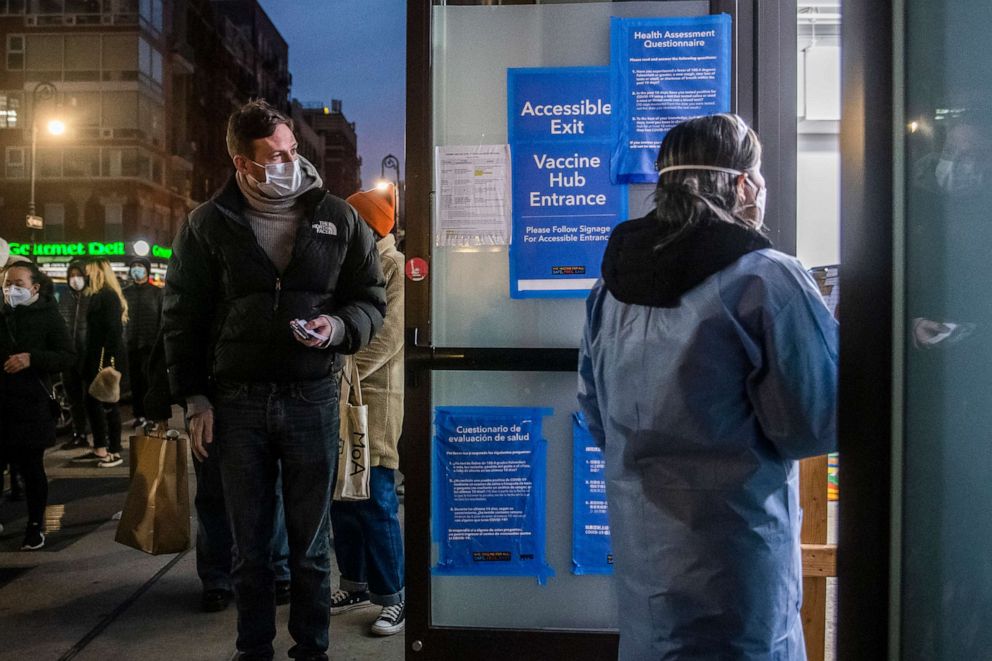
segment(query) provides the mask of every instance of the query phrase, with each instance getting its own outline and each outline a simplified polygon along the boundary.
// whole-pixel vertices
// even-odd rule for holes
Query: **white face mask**
[[[78,292],[83,290],[85,287],[85,278],[81,276],[74,276],[69,278],[68,283],[71,289]]]
[[[147,271],[144,266],[135,266],[130,269],[131,278],[137,281],[144,280],[147,276]]]
[[[659,176],[671,171],[688,170],[700,170],[721,172],[736,176],[744,175],[756,190],[754,203],[744,205],[743,210],[752,207],[756,210],[752,219],[755,224],[754,228],[758,229],[762,227],[766,204],[767,194],[767,187],[760,187],[748,176],[747,172],[741,171],[735,169],[716,166],[700,165],[676,165],[663,168],[659,171]]]
[[[4,297],[9,306],[13,308],[28,303],[34,295],[31,290],[15,285],[11,285],[4,289]]]
[[[252,175],[248,175],[260,191],[271,198],[280,198],[289,196],[298,190],[302,182],[302,169],[298,158],[289,162],[268,164],[264,165],[253,161],[252,162],[265,170],[266,178],[265,182],[258,182]]]

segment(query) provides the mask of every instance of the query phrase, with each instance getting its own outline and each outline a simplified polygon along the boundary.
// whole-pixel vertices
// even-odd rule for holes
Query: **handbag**
[[[157,429],[130,438],[131,483],[115,536],[117,542],[152,555],[175,553],[189,549],[191,541],[190,518],[190,504],[188,488],[188,465],[189,441],[174,430],[167,431]]]
[[[115,359],[111,357],[109,365],[104,366],[104,349],[101,349],[99,365],[99,370],[88,388],[88,393],[95,399],[101,402],[110,404],[117,403],[120,398],[120,391],[121,373],[115,369]]]
[[[350,357],[350,381],[345,377],[345,382],[349,387],[349,391],[341,406],[340,438],[337,469],[333,499],[339,501],[351,501],[368,500],[370,496],[370,452],[368,440],[368,407],[363,402],[357,361]]]

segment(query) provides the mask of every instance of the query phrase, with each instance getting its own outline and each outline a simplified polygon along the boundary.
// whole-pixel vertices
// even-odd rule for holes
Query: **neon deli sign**
[[[10,252],[15,255],[41,257],[77,257],[92,256],[123,257],[127,255],[124,241],[105,243],[100,242],[50,243],[10,243]],[[157,258],[164,259],[171,257],[172,249],[156,245],[152,247],[152,255]]]

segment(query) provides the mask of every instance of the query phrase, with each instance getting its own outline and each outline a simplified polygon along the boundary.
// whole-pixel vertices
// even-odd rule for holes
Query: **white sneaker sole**
[[[404,621],[389,627],[379,627],[374,624],[371,628],[371,633],[378,636],[389,636],[394,635],[404,630],[405,626],[405,618]]]
[[[330,612],[331,616],[342,614],[351,611],[361,609],[369,608],[374,605],[369,601],[365,601],[363,602],[337,607],[331,607]]]

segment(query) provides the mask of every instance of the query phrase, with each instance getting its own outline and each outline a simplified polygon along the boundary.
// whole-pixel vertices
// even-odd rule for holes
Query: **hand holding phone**
[[[310,346],[315,346],[315,344],[321,344],[327,341],[328,336],[323,335],[312,329],[307,327],[307,321],[302,319],[295,319],[290,321],[291,329],[298,340]]]

